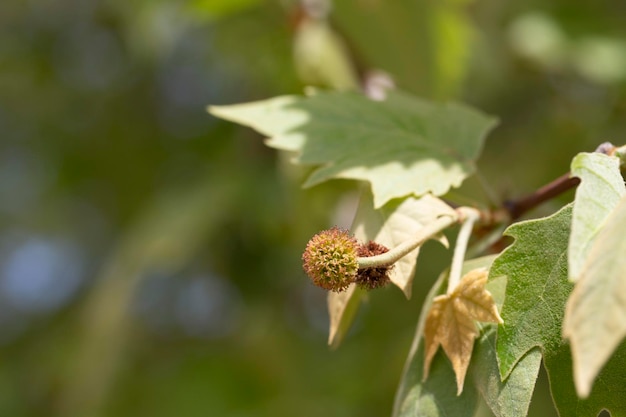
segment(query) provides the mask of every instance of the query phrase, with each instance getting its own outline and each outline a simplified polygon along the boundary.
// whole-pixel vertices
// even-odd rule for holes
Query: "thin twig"
[[[505,201],[503,205],[510,215],[511,220],[515,220],[522,216],[526,212],[572,188],[576,187],[580,183],[580,179],[576,177],[571,177],[570,173],[567,173],[558,178],[527,196],[517,200],[511,200]]]
[[[542,203],[555,197],[566,191],[575,187],[580,184],[580,179],[576,177],[572,177],[570,173],[567,173],[558,178],[527,196],[517,200],[509,200],[504,202],[503,206],[508,212],[512,221],[516,220],[528,211],[536,207]],[[610,155],[614,155],[617,150],[624,148],[616,148],[611,142],[604,142],[596,148],[594,152]]]

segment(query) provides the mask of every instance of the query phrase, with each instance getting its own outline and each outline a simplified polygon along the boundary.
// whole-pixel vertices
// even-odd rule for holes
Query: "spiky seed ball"
[[[336,227],[320,232],[310,239],[302,256],[304,270],[311,279],[315,285],[328,290],[338,292],[345,290],[356,278],[358,270],[358,263],[357,259],[360,246],[356,239],[345,230]]]
[[[370,290],[383,287],[390,282],[389,273],[393,266],[394,265],[385,265],[371,268],[363,268],[358,270],[356,279],[355,280],[356,284],[363,289]],[[389,249],[383,245],[377,243],[373,241],[369,241],[366,245],[361,245],[358,252],[358,257],[369,257],[378,255],[389,251]]]

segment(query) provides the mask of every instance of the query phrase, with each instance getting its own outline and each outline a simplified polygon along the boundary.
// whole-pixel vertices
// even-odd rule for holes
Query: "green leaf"
[[[478,340],[468,372],[463,393],[459,396],[455,395],[454,388],[455,376],[450,363],[440,351],[434,358],[427,381],[423,381],[423,370],[424,356],[423,335],[424,321],[433,299],[442,289],[448,273],[443,273],[435,284],[426,298],[416,333],[394,404],[394,417],[415,416],[442,416],[469,417],[474,415],[479,393],[497,417],[512,417],[526,414],[534,386],[540,361],[539,351],[532,351],[522,359],[505,382],[501,383],[496,359],[495,344],[495,325],[483,325],[481,335]],[[502,304],[506,279],[502,277],[488,282],[487,287],[498,304]],[[490,256],[466,261],[463,267],[463,273],[482,267],[489,267],[495,256]]]
[[[483,399],[496,417],[514,417],[527,415],[539,369],[541,362],[541,353],[539,349],[533,349],[521,358],[506,380],[501,380],[498,366],[496,350],[496,326],[491,324],[486,326],[476,345],[469,371],[473,383],[477,388]]]
[[[626,238],[626,197],[623,197],[606,221],[606,226],[602,228],[588,253],[578,282],[567,304],[563,332],[563,336],[570,339],[572,353],[574,360],[574,375],[578,394],[585,398],[590,392],[594,379],[626,334]]]
[[[496,332],[497,326],[493,324],[485,324],[481,335],[478,340],[477,344],[469,371],[473,383],[477,388],[483,399],[496,417],[510,417],[525,416],[528,411],[541,361],[541,354],[539,349],[533,349],[521,358],[507,379],[502,382],[498,366],[496,346]],[[506,277],[498,277],[489,281],[487,287],[496,302],[500,312],[505,299]],[[497,256],[492,256],[490,260],[494,260]]]
[[[626,343],[622,343],[615,351],[613,355],[608,361],[603,371],[599,374],[589,397],[585,399],[578,398],[573,382],[572,365],[572,359],[570,346],[566,344],[561,345],[557,352],[544,357],[544,365],[548,372],[551,392],[560,417],[595,417],[604,409],[609,411],[612,417],[626,417]]]
[[[415,416],[426,417],[452,416],[459,417],[473,417],[478,401],[478,395],[475,388],[469,383],[460,396],[456,396],[455,383],[455,375],[445,355],[441,352],[437,353],[431,365],[429,376],[426,381],[422,381],[423,369],[424,346],[422,334],[418,331],[415,337],[409,358],[412,359],[408,364],[399,389],[394,407],[393,417],[411,417]],[[423,315],[428,312],[423,311]]]
[[[494,263],[490,272],[491,277],[508,277],[505,301],[501,313],[504,323],[498,327],[497,348],[500,372],[503,379],[507,377],[521,357],[533,348],[540,347],[545,351],[555,351],[561,343],[561,326],[564,307],[573,285],[567,281],[567,248],[571,218],[571,204],[552,216],[543,219],[520,222],[508,228],[504,235],[515,237],[515,242],[501,253]]]
[[[572,378],[572,368],[569,347],[561,338],[561,328],[565,305],[574,284],[568,281],[567,264],[567,251],[573,206],[569,205],[550,217],[517,223],[509,228],[506,234],[515,238],[515,242],[495,260],[490,272],[491,277],[507,276],[507,284],[505,300],[501,313],[505,324],[498,327],[496,347],[500,373],[503,378],[510,377],[526,354],[537,347],[541,349],[549,378],[553,399],[561,417],[576,416],[595,416],[603,409],[609,409],[614,416],[626,416],[626,397],[623,392],[626,385],[626,356],[622,345],[617,353],[597,378],[607,384],[599,384],[586,400],[577,398]]]
[[[572,226],[569,244],[568,258],[569,276],[570,280],[577,281],[581,273],[589,251],[594,241],[596,236],[605,224],[606,219],[622,197],[626,194],[626,188],[620,172],[620,163],[618,158],[598,153],[580,153],[572,160],[571,169],[572,175],[581,178],[581,184],[577,187],[573,210]]]
[[[258,102],[230,106],[210,107],[210,112],[219,117],[249,126],[270,137],[267,141],[268,147],[297,152],[296,162],[306,165],[318,165],[304,184],[310,186],[335,178],[365,180],[371,183],[375,206],[379,208],[392,198],[426,194],[443,195],[452,187],[457,187],[475,170],[474,161],[479,155],[485,135],[496,124],[494,119],[461,104],[434,104],[400,92],[390,93],[385,101],[373,101],[360,94],[332,92],[316,94],[310,97],[284,96]]]

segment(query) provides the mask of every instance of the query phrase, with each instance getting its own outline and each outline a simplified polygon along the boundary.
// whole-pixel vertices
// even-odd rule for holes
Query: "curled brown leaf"
[[[425,346],[424,379],[428,376],[430,365],[440,345],[451,362],[456,376],[457,384],[457,395],[462,392],[466,373],[470,362],[475,339],[479,334],[475,321],[499,323],[503,322],[499,314],[493,296],[485,289],[488,273],[485,267],[468,272],[461,280],[458,285],[451,293],[439,296],[435,298],[427,316],[424,330]]]

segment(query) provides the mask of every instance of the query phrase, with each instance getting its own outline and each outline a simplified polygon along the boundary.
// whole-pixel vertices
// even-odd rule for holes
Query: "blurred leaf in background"
[[[468,58],[473,41],[473,28],[466,12],[466,0],[456,0],[440,2],[403,0],[395,1],[376,1],[338,0],[333,3],[335,8],[333,16],[358,55],[369,69],[381,69],[390,74],[400,88],[429,98],[448,98],[455,97],[466,73]]]

